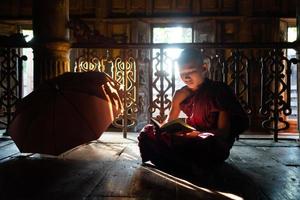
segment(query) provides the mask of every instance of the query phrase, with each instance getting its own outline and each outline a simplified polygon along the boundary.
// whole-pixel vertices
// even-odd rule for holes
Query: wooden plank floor
[[[136,139],[136,133],[130,133],[128,139],[123,139],[121,133],[105,133],[100,139],[73,149],[57,157],[37,154],[20,154],[16,146],[10,139],[0,137],[0,199],[61,199],[65,200],[88,199],[209,199],[296,199],[300,199],[300,152],[299,143],[295,141],[282,141],[275,143],[271,140],[250,140],[243,139],[236,142],[226,163],[221,167],[204,171],[193,169],[187,174],[176,174],[159,170],[151,165],[141,165]]]

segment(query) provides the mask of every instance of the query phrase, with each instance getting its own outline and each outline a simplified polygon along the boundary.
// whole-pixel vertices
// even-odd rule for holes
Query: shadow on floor
[[[98,182],[101,177],[102,173],[108,165],[103,163],[101,160],[90,162],[74,160],[67,160],[55,158],[35,158],[19,156],[0,163],[0,200],[9,199],[83,199]]]
[[[182,185],[192,190],[199,191],[204,191],[210,193],[217,199],[264,199],[264,195],[250,177],[242,172],[235,166],[226,162],[220,166],[207,169],[193,168],[191,171],[169,170],[158,168],[150,163],[148,163],[142,165],[155,173],[173,180]]]

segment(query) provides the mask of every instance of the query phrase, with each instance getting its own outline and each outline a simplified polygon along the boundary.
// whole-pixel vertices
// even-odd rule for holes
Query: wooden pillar
[[[69,30],[67,26],[69,19],[69,0],[33,0],[33,25],[34,41],[33,45],[34,59],[34,87],[36,88],[39,84],[45,80],[55,77],[66,72],[70,71],[69,48],[70,50],[69,35]]]

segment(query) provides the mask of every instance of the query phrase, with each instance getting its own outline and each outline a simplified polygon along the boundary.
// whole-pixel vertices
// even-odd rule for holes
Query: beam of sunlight
[[[218,191],[216,191],[202,187],[196,185],[188,181],[174,176],[160,170],[154,168],[152,169],[148,167],[143,166],[143,168],[161,177],[179,185],[185,188],[195,191],[201,191],[212,194],[219,195],[226,197],[233,200],[243,200],[243,198],[237,195],[230,193]]]
[[[234,200],[243,200],[243,198],[238,196],[234,194],[222,192],[216,192],[224,196]]]
[[[125,159],[130,160],[137,160],[139,159],[135,156],[133,156],[127,153],[123,152],[122,155],[123,155]]]
[[[145,169],[155,174],[156,175],[157,175],[172,182],[182,186],[182,187],[192,190],[196,190],[196,189],[188,185],[186,185],[183,183],[179,182],[179,180],[176,180],[180,178],[174,177],[161,171],[156,169],[151,169],[146,167],[142,167]],[[206,192],[210,192],[209,190]],[[204,189],[206,190],[207,189],[203,188]]]

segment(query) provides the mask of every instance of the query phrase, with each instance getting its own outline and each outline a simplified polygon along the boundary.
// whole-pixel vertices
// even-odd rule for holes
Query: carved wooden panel
[[[191,7],[191,13],[194,15],[199,15],[200,11],[200,1],[198,0],[192,0]]]
[[[222,21],[218,22],[218,37],[220,42],[238,42],[239,36],[239,23],[236,21]]]
[[[111,8],[112,12],[118,12],[116,13],[123,12],[125,13],[126,11],[126,2],[128,1],[124,0],[112,0],[111,3]]]
[[[95,15],[96,5],[96,0],[69,0],[69,4],[70,14],[73,15],[90,15],[94,16]]]
[[[147,9],[147,0],[115,0],[111,1],[111,11],[113,15],[115,14],[119,15],[118,14],[124,15],[137,14],[145,13]]]
[[[19,3],[19,11],[20,13],[19,12],[20,15],[31,16],[32,12],[32,0],[20,0]]]
[[[123,23],[113,23],[109,25],[110,27],[111,37],[117,41],[119,43],[124,43],[129,42],[130,36],[130,24],[125,22]]]
[[[96,8],[95,0],[84,0],[83,3],[83,8],[86,10],[92,10]]]
[[[140,21],[139,22],[138,20],[131,23],[131,39],[130,41],[134,43],[150,43],[151,37],[151,29],[150,24]]]
[[[132,13],[145,13],[146,9],[147,9],[146,7],[147,3],[146,0],[130,0],[129,3],[129,12]]]
[[[171,13],[180,12],[181,14],[186,13],[191,13],[192,11],[192,0],[154,0],[153,3],[153,13]]]
[[[153,9],[154,11],[165,10],[171,10],[172,8],[172,0],[153,0]]]
[[[278,13],[279,15],[282,5],[282,0],[253,0],[253,9],[254,13],[264,14],[265,13]]]
[[[191,0],[176,0],[176,10],[187,11],[189,11],[191,8]]]
[[[215,20],[202,20],[198,22],[194,25],[195,37],[195,42],[215,42],[216,31],[215,26],[216,28],[216,24]]]
[[[70,13],[73,13],[79,10],[81,4],[80,3],[82,2],[75,0],[69,0],[69,7]]]
[[[223,0],[221,10],[223,12],[234,12],[236,11],[238,2],[235,0]]]
[[[237,12],[237,8],[238,2],[237,0],[213,0],[209,1],[205,0],[201,0],[200,3],[200,14],[203,13],[217,13],[215,14],[224,13],[232,13]]]
[[[8,36],[17,32],[17,26],[13,24],[0,23],[0,35],[4,35]]]
[[[211,1],[204,0],[200,0],[200,8],[201,12],[217,12],[218,10],[219,4],[219,0],[209,0]]]
[[[272,42],[274,37],[274,33],[275,33],[278,31],[274,29],[274,25],[271,20],[253,20],[252,23],[252,35],[253,41],[258,42]]]

